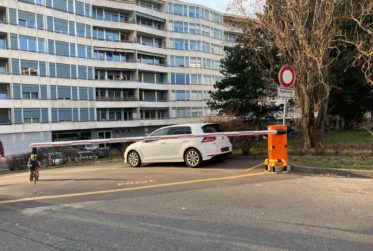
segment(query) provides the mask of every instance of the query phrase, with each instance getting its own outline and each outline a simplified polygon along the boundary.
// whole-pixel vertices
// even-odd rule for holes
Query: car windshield
[[[223,130],[220,125],[216,124],[209,124],[204,126],[203,125],[202,129],[204,133],[212,133],[223,132]]]

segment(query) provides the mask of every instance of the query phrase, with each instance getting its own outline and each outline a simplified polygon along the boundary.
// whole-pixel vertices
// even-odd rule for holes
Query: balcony
[[[138,98],[134,96],[130,97],[98,97],[97,96],[96,101],[106,101],[110,102],[125,101],[138,101]]]
[[[0,7],[0,23],[6,23],[6,8],[2,7]]]
[[[8,100],[10,97],[10,88],[9,84],[0,83],[0,100]]]
[[[10,125],[11,123],[11,109],[0,109],[0,125]]]

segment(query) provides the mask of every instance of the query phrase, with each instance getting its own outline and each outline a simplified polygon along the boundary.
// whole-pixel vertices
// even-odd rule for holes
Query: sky
[[[226,10],[228,5],[231,1],[232,0],[182,0],[186,2],[187,2],[200,4],[217,10],[223,12]]]

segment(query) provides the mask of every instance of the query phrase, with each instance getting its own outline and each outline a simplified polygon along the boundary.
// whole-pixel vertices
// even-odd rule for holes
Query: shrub
[[[28,169],[27,165],[29,157],[29,154],[23,154],[21,155],[13,156],[7,160],[9,170],[12,171],[20,170],[24,170]]]

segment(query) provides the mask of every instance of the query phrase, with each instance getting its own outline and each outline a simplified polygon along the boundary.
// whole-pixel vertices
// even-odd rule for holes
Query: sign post
[[[294,85],[296,78],[294,69],[290,66],[286,65],[287,66],[284,66],[280,69],[278,78],[280,83],[283,88],[279,88],[279,95],[281,94],[281,89],[286,89],[282,91],[282,93],[288,92],[286,91]],[[283,119],[283,125],[286,125],[286,121],[287,103],[289,98],[287,95],[283,95],[285,96],[284,102]]]

